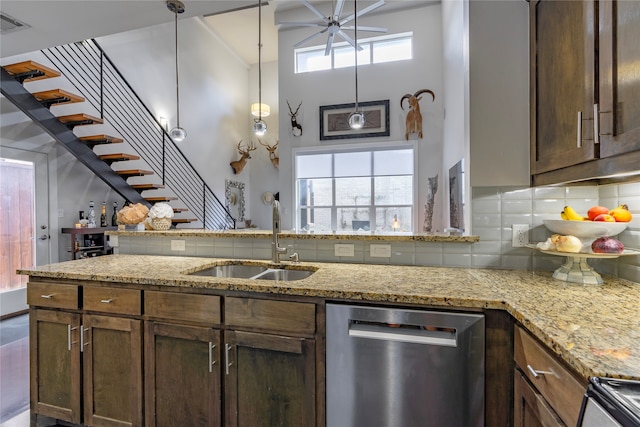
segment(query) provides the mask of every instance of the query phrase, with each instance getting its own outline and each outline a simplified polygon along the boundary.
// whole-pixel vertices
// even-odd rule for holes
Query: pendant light
[[[175,60],[176,82],[176,95],[177,117],[177,126],[171,129],[170,134],[171,138],[176,142],[181,142],[186,138],[187,134],[185,130],[180,127],[179,83],[178,53],[178,30],[177,24],[178,20],[177,15],[185,11],[185,5],[179,0],[167,0],[166,4],[169,11],[174,12],[175,36]]]
[[[354,40],[355,44],[354,48],[355,56],[355,108],[354,112],[349,115],[348,122],[351,129],[356,130],[362,129],[365,123],[365,118],[364,113],[358,111],[358,49],[357,26],[357,0],[354,0]]]
[[[261,14],[262,4],[262,0],[259,0],[259,22],[258,49],[259,53],[258,66],[258,75],[259,80],[258,84],[259,96],[258,104],[259,106],[258,111],[258,115],[255,120],[254,118],[253,131],[256,136],[261,136],[265,135],[267,131],[267,127],[266,123],[262,120],[263,112],[263,107],[261,95],[261,55],[262,49],[261,34],[262,12]]]

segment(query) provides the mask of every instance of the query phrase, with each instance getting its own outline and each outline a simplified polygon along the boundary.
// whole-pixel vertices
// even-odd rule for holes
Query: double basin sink
[[[192,275],[209,277],[230,278],[255,279],[281,281],[291,281],[300,280],[308,277],[314,273],[316,269],[308,269],[276,268],[269,266],[259,265],[239,262],[237,263],[228,263],[216,265],[188,274]]]

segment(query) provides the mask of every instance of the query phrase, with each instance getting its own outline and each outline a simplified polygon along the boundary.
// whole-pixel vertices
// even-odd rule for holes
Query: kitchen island
[[[316,270],[309,278],[288,282],[195,276],[188,274],[219,263],[238,262],[230,259],[137,255],[111,255],[98,258],[60,263],[19,271],[30,276],[33,283],[41,282],[55,286],[56,282],[136,290],[144,294],[148,292],[203,294],[229,299],[250,296],[267,300],[314,301],[320,305],[326,301],[347,301],[353,303],[408,306],[438,309],[452,309],[464,311],[490,311],[507,313],[542,343],[586,384],[586,378],[593,376],[640,379],[640,325],[636,316],[640,311],[640,288],[634,283],[608,277],[603,286],[585,286],[554,280],[549,272],[530,272],[526,271],[331,263],[285,263],[290,268]],[[321,345],[323,329],[320,316],[314,338]]]

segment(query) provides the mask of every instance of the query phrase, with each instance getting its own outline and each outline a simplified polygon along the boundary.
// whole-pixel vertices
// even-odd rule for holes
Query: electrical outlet
[[[186,249],[185,244],[185,240],[171,240],[171,250],[174,251],[185,251]]]
[[[530,226],[527,224],[512,224],[512,247],[525,247],[529,242],[529,238],[528,234]]]

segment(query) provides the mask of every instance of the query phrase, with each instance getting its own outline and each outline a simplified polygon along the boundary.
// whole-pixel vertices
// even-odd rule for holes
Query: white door
[[[48,182],[48,163],[46,154],[24,150],[2,147],[0,151],[0,196],[2,200],[0,207],[0,248],[3,255],[0,259],[0,317],[27,309],[26,298],[26,276],[16,274],[17,269],[50,263],[50,244]]]

